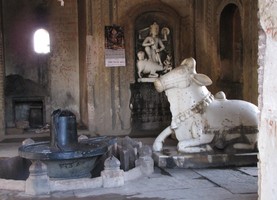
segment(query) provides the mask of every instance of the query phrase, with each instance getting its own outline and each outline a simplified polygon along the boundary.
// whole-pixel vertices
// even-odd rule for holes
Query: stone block
[[[138,150],[142,145],[142,143],[131,139],[131,138],[127,136],[118,140],[118,144],[117,149],[121,165],[120,167],[125,171],[127,171],[135,167],[135,161],[137,160],[138,156]]]
[[[124,171],[122,170],[105,170],[101,172],[101,176],[103,180],[103,187],[106,188],[119,187],[124,185]]]
[[[129,164],[130,154],[129,150],[120,146],[118,146],[119,158],[121,162],[121,169],[125,170],[123,171],[128,171],[129,169]]]
[[[140,158],[137,160],[136,161],[136,166],[139,167],[142,173],[142,174],[147,175],[149,175],[153,173],[154,171],[154,162],[152,158],[150,157],[143,157],[145,158]]]

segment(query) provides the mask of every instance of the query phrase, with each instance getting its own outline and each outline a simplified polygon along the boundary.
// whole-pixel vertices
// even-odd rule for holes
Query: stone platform
[[[167,147],[161,152],[153,152],[153,158],[156,166],[168,168],[204,168],[227,167],[231,167],[252,166],[256,166],[258,161],[257,154],[259,153],[247,153],[233,154],[219,153],[221,152],[213,153],[192,153],[188,154],[182,153],[177,152],[176,147]]]

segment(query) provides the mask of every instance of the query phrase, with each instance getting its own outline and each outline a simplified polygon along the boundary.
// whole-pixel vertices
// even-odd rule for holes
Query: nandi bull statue
[[[227,100],[223,92],[218,92],[214,97],[209,91],[206,86],[211,85],[212,81],[207,75],[196,73],[196,61],[192,58],[188,58],[183,61],[179,67],[177,67],[170,72],[157,79],[154,83],[156,90],[159,92],[165,91],[170,105],[170,109],[172,116],[172,121],[170,126],[163,130],[153,143],[153,151],[161,151],[163,147],[163,142],[165,138],[174,133],[178,141],[177,148],[179,152],[191,153],[206,152],[212,151],[217,149],[222,150],[227,149],[232,152],[249,151],[255,150],[256,146],[256,140],[258,129],[258,107],[246,101],[238,100]]]

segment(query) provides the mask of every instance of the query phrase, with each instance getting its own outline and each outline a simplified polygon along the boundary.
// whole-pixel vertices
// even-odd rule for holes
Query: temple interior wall
[[[76,114],[80,127],[100,135],[129,135],[132,130],[132,111],[129,106],[132,96],[130,85],[136,82],[136,57],[135,40],[136,20],[150,13],[149,23],[156,19],[166,21],[172,30],[174,61],[176,67],[184,58],[193,57],[197,60],[197,71],[208,75],[213,80],[213,84],[209,88],[213,94],[224,89],[230,98],[240,98],[257,104],[257,5],[249,1],[195,1],[191,0],[183,1],[168,1],[164,0],[144,1],[135,0],[130,2],[126,0],[108,1],[83,1],[78,3],[72,0],[67,1],[63,7],[56,0],[42,2],[34,1],[22,2],[18,6],[17,1],[3,1],[2,6],[3,17],[2,36],[2,57],[1,70],[3,79],[7,81],[7,75],[17,75],[25,80],[30,80],[37,90],[26,88],[19,94],[10,96],[2,94],[0,103],[2,114],[6,109],[5,119],[1,123],[1,129],[14,126],[14,117],[9,114],[13,111],[12,99],[26,96],[31,99],[39,96],[39,101],[43,102],[43,123],[50,123],[51,112],[57,108],[70,109]],[[220,57],[220,23],[223,17],[224,8],[233,4],[238,11],[241,43],[233,42],[234,52],[229,59],[233,63],[239,62],[238,69],[223,66],[224,62]],[[126,67],[105,67],[104,26],[121,25],[124,29]],[[49,30],[51,41],[51,53],[43,56],[35,54],[32,49],[32,35],[38,27],[43,27]],[[232,78],[235,70],[238,74],[234,80],[223,80],[223,76]],[[15,14],[17,6],[22,8],[20,12]],[[2,81],[1,89],[4,93],[4,81]],[[236,60],[236,50],[240,56]],[[231,13],[229,18],[233,18]]]
[[[82,1],[66,0],[63,7],[57,0],[39,1],[30,1],[2,0],[1,4],[0,75],[0,139],[7,138],[7,126],[14,126],[12,102],[19,101],[19,105],[29,106],[29,101],[42,103],[43,117],[43,123],[50,123],[50,115],[53,110],[59,108],[72,110],[77,116],[79,127],[87,130],[89,134],[108,135],[129,135],[132,131],[132,112],[130,105],[132,94],[130,85],[136,82],[135,69],[136,58],[135,45],[135,23],[138,18],[148,13],[153,13],[151,20],[161,19],[169,23],[173,32],[174,62],[177,66],[186,57],[194,57],[197,62],[197,71],[208,75],[215,82],[208,88],[214,93],[220,90],[225,90],[236,97],[258,104],[261,111],[260,122],[259,147],[260,154],[259,187],[260,199],[277,199],[276,184],[277,176],[276,168],[277,164],[276,155],[276,103],[274,99],[276,92],[275,75],[276,61],[275,57],[276,47],[276,26],[277,20],[275,14],[276,3],[272,1],[234,0],[182,0],[132,0],[88,0]],[[120,25],[124,28],[126,59],[126,67],[105,67],[104,26]],[[48,30],[51,38],[51,53],[46,56],[39,56],[32,51],[32,35],[36,29],[42,26]],[[9,76],[21,80],[25,87],[17,93],[15,89],[5,91]],[[231,43],[226,42],[229,46],[220,46],[229,39],[221,34],[224,30],[224,24],[230,22],[235,25]],[[260,14],[261,29],[258,29],[258,6]],[[230,46],[232,55],[227,51]],[[22,135],[15,135],[12,137],[22,137]],[[44,12],[43,16],[38,14]]]

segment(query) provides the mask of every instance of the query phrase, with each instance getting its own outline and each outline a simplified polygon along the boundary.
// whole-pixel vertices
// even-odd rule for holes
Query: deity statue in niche
[[[169,40],[168,40],[170,32],[169,28],[163,27],[161,31],[159,26],[157,22],[154,22],[153,24],[146,28],[139,30],[138,37],[138,43],[139,43],[137,51],[137,64],[138,82],[152,82],[158,77],[162,74],[169,72],[172,68],[173,63],[172,62],[172,55],[171,44]],[[145,36],[145,32],[148,34]]]
[[[160,52],[164,50],[165,48],[165,47],[162,41],[158,36],[159,32],[159,26],[155,21],[150,27],[150,35],[143,40],[142,46],[145,47],[145,52],[146,52],[148,56],[148,60],[151,61],[159,63],[159,65],[163,65],[162,64],[160,56]]]

